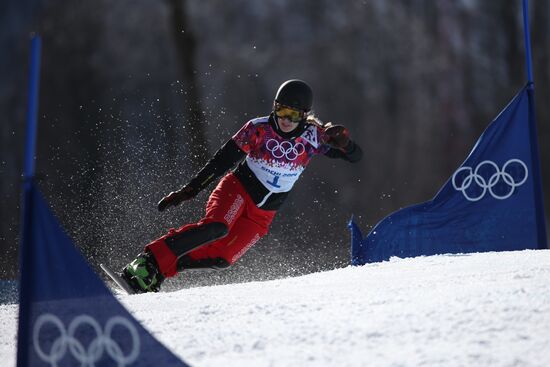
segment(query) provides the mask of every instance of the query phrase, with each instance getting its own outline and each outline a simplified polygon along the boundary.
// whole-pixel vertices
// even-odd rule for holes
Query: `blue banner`
[[[352,264],[356,265],[387,260],[392,256],[407,257],[448,253],[463,253],[547,248],[547,241],[544,215],[532,92],[532,83],[519,92],[509,104],[486,129],[463,164],[459,167],[431,201],[405,208],[391,214],[378,223],[364,239],[358,226],[351,220],[350,225],[352,232]]]
[[[20,271],[20,305],[18,339],[17,366],[157,366],[187,366],[146,331],[113,296],[64,232],[35,185],[30,181],[25,187],[25,205],[24,220],[27,224],[23,235]]]

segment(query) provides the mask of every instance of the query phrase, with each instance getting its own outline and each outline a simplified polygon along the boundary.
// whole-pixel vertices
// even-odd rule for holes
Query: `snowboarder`
[[[361,148],[349,138],[349,131],[341,125],[324,124],[311,113],[313,94],[309,85],[302,80],[294,79],[283,83],[277,91],[270,115],[250,120],[231,138],[223,145],[193,179],[179,190],[170,193],[158,203],[158,210],[162,211],[192,198],[223,174],[225,174],[211,194],[206,205],[206,214],[199,222],[185,225],[177,229],[170,229],[167,234],[149,243],[138,257],[123,268],[121,276],[136,293],[158,291],[164,279],[184,270],[197,269],[223,269],[232,265],[252,246],[267,233],[273,218],[302,172],[314,155],[323,154],[331,158],[339,158],[352,162],[358,162],[362,156]]]

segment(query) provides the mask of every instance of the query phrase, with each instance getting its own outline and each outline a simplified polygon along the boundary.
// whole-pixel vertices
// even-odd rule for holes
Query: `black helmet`
[[[313,93],[311,87],[304,81],[297,79],[293,79],[285,82],[279,87],[274,101],[283,105],[304,111],[310,111],[313,103]]]

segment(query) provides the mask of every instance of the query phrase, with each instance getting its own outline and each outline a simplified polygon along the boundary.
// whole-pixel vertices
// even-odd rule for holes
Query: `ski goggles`
[[[304,119],[305,113],[305,112],[300,110],[294,109],[280,104],[276,104],[274,111],[277,117],[282,118],[287,118],[291,121],[295,123],[297,123]]]

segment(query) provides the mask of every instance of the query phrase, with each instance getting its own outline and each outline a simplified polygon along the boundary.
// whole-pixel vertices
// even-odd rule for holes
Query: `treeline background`
[[[309,166],[273,224],[271,233],[250,250],[234,268],[222,273],[188,274],[168,283],[177,287],[237,281],[268,279],[348,265],[350,240],[346,223],[353,214],[365,232],[392,211],[431,198],[466,157],[482,131],[526,82],[521,1],[443,0],[377,0],[373,1],[293,0],[265,1],[106,0],[84,1],[48,0],[7,1],[0,2],[0,115],[1,119],[0,210],[1,279],[14,279],[17,274],[21,174],[24,148],[29,36],[35,30],[43,36],[42,68],[37,166],[39,184],[62,224],[94,266],[105,261],[118,268],[126,263],[151,240],[165,233],[167,229],[200,219],[211,187],[194,200],[161,214],[155,204],[165,194],[182,186],[247,119],[268,114],[278,85],[286,79],[301,78],[312,84],[315,94],[314,111],[321,119],[347,125],[364,152],[364,159],[356,165],[320,157]],[[541,159],[547,214],[550,200],[550,1],[531,1],[531,30]]]

